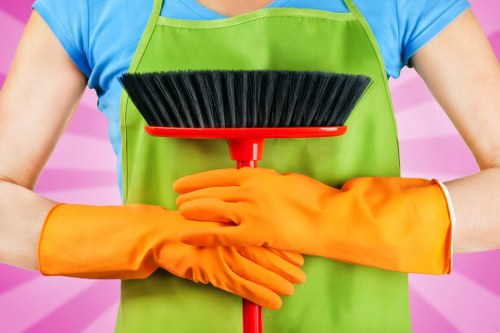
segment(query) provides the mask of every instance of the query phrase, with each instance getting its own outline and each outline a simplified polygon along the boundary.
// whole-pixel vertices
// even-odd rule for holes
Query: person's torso
[[[159,7],[155,10],[136,51],[129,71],[138,73],[186,70],[271,70],[316,71],[368,75],[373,83],[347,120],[348,134],[334,138],[266,140],[263,159],[259,165],[283,172],[299,172],[332,186],[340,185],[349,178],[363,176],[399,176],[399,160],[396,131],[385,71],[375,38],[361,14],[351,5],[349,13],[339,13],[307,9],[270,8],[227,19],[191,21],[158,17]],[[308,278],[307,283],[296,287],[295,295],[286,298],[280,311],[264,311],[264,328],[267,333],[290,332],[365,332],[369,330],[380,332],[406,332],[410,330],[407,286],[407,275],[364,266],[343,263],[320,257],[307,257],[303,268]],[[122,300],[117,328],[119,332],[241,332],[241,299],[213,287],[193,283],[160,270],[147,280],[122,281]],[[151,137],[144,130],[145,121],[127,96],[123,94],[121,109],[123,172],[123,194],[125,203],[147,203],[175,209],[176,194],[171,190],[173,182],[180,177],[202,171],[233,166],[225,140],[197,140]],[[166,53],[168,45],[176,45]]]

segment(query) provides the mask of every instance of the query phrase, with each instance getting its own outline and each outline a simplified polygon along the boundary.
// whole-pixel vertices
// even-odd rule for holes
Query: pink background
[[[118,281],[98,281],[63,278],[45,278],[39,274],[0,264],[0,332],[12,333],[21,332],[112,332],[118,305],[119,285]],[[456,255],[454,259],[454,271],[451,276],[437,277],[414,275],[410,277],[411,287],[410,291],[413,328],[415,333],[434,332],[500,332],[500,250],[486,253],[470,255]],[[96,99],[93,92],[87,91],[72,122],[49,162],[36,189],[40,193],[55,200],[75,203],[98,204],[120,204],[115,173],[116,161],[107,138],[106,119],[96,110]],[[463,176],[479,171],[472,156],[458,134],[426,88],[413,71],[405,70],[401,78],[390,83],[393,94],[399,129],[403,175],[410,177],[433,177],[446,180]],[[0,88],[3,83],[25,24],[29,16],[32,0],[1,0],[0,8]],[[498,57],[500,53],[500,2],[496,0],[472,0],[473,10],[480,21]]]

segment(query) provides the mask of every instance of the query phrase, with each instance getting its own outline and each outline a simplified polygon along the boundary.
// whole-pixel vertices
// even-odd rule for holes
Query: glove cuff
[[[446,273],[450,274],[452,270],[453,264],[453,253],[454,233],[456,218],[452,200],[448,190],[445,184],[438,180],[434,180],[439,186],[443,193],[445,197],[448,211],[448,215],[450,220],[451,235],[451,239],[449,243],[450,263],[450,268],[448,272]]]
[[[160,207],[141,205],[107,206],[91,206],[71,204],[59,204],[50,209],[41,232],[38,247],[38,264],[40,272],[44,275],[56,275],[86,278],[113,279],[145,278],[158,268],[154,256],[154,250],[158,245],[160,239],[164,236],[163,227],[161,222],[165,217],[163,213],[164,209]]]
[[[442,188],[437,180],[413,179],[394,177],[367,177],[365,178],[354,178],[348,181],[337,194],[333,195],[325,217],[329,219],[328,228],[328,250],[330,258],[348,262],[377,267],[400,272],[432,274],[450,274],[451,266],[452,228],[451,221],[452,209]]]
[[[58,208],[64,205],[64,203],[60,203],[53,206],[48,212],[42,227],[39,238],[38,245],[37,260],[38,258],[38,268],[41,274],[46,276],[51,275],[50,271],[45,263],[45,259],[50,257],[52,251],[48,250],[48,253],[46,253],[45,239],[46,230],[48,225],[48,221],[49,221],[54,211]]]

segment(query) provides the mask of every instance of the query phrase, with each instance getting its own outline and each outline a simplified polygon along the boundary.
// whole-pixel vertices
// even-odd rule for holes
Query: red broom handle
[[[232,159],[237,162],[237,168],[249,167],[256,168],[258,160],[262,159],[264,139],[232,139],[228,141]],[[243,298],[243,333],[262,333],[262,308],[258,305]]]
[[[258,305],[250,301],[243,299],[243,333],[262,333],[262,308]],[[251,160],[247,160],[245,161],[237,161],[237,168],[250,167],[257,168],[257,161]]]
[[[262,333],[262,308],[258,305],[243,298],[243,333]]]

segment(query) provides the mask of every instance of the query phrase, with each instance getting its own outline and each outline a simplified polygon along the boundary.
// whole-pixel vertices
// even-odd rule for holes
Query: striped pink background
[[[23,332],[93,332],[100,333],[113,331],[119,296],[119,283],[115,281],[97,281],[63,278],[45,278],[34,272],[30,272],[0,264],[0,332],[10,333]],[[413,327],[415,333],[438,332],[500,332],[500,250],[487,253],[455,256],[454,274],[445,277],[411,276],[411,303]],[[74,120],[59,144],[41,178],[36,190],[40,193],[53,199],[66,202],[96,204],[116,204],[120,203],[114,168],[116,161],[107,138],[106,120],[96,109],[96,99],[93,92],[86,92]],[[433,177],[446,180],[474,173],[478,170],[472,156],[459,136],[424,85],[412,71],[406,70],[399,80],[391,82],[400,134],[403,176]],[[30,13],[31,0],[1,0],[0,5],[0,88],[3,83],[25,24]],[[473,9],[483,26],[498,56],[500,56],[500,2],[496,0],[471,0]]]

